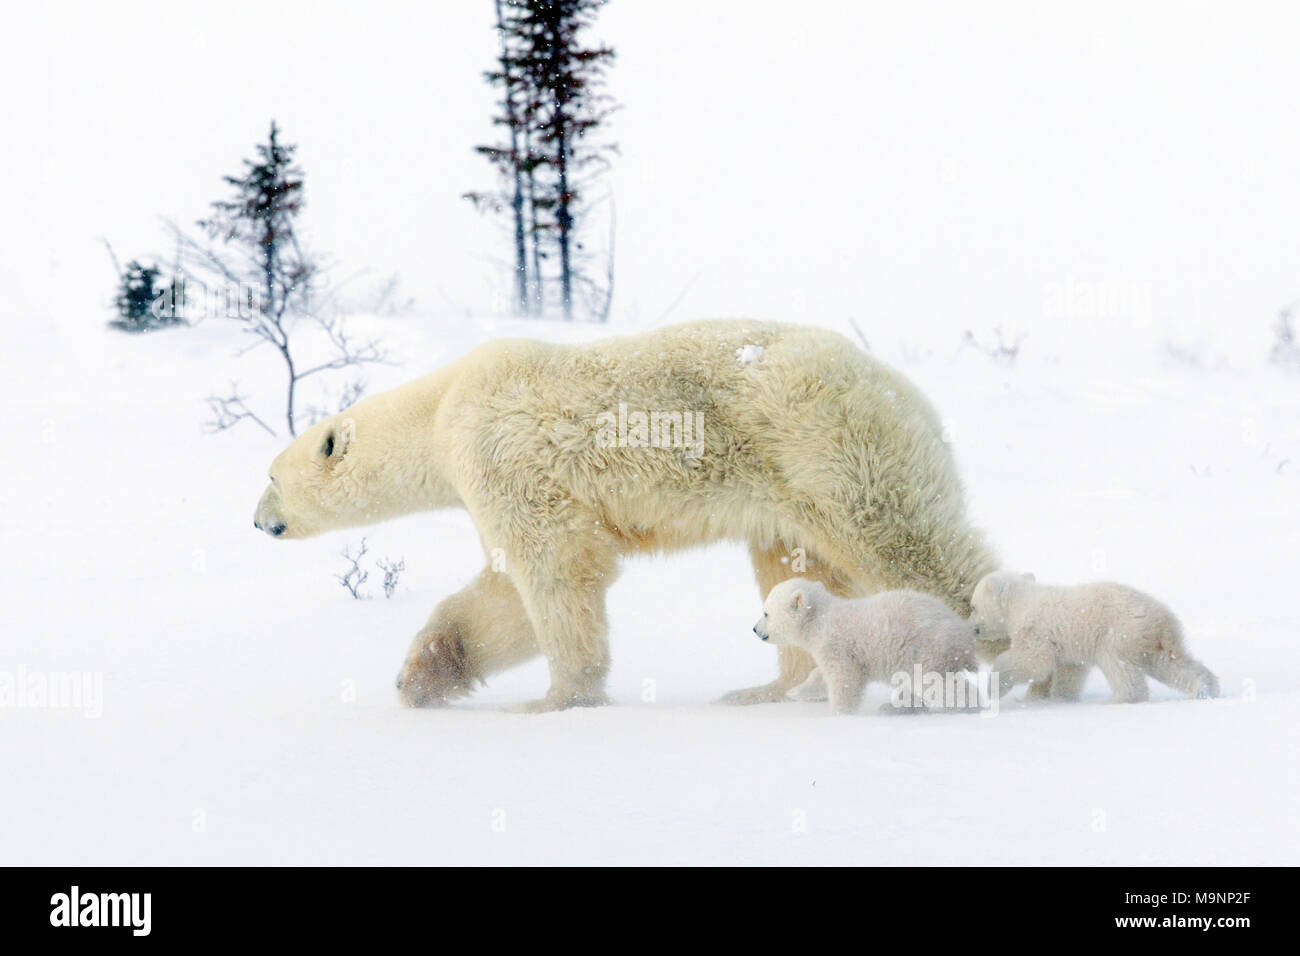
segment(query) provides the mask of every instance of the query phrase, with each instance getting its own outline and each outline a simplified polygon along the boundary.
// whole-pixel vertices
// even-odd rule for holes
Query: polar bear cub
[[[1147,675],[1197,698],[1218,697],[1218,681],[1214,674],[1185,651],[1180,623],[1170,610],[1154,598],[1127,586],[1106,582],[1067,587],[1038,584],[1032,576],[1003,571],[989,574],[979,581],[972,595],[972,624],[980,644],[1010,644],[996,659],[993,669],[999,676],[999,696],[1005,696],[1017,683],[1046,681],[1068,675],[1075,698],[1088,668],[1096,664],[1103,671],[1117,702],[1136,702],[1148,699]]]
[[[947,674],[976,669],[973,628],[942,601],[930,595],[908,590],[887,591],[862,599],[843,599],[831,594],[820,582],[795,577],[773,587],[764,602],[764,614],[753,630],[765,642],[800,647],[813,657],[818,667],[791,695],[797,699],[821,699],[817,692],[823,685],[833,714],[853,713],[860,705],[865,686],[872,681],[889,681],[897,674],[913,675],[918,665],[923,673]]]

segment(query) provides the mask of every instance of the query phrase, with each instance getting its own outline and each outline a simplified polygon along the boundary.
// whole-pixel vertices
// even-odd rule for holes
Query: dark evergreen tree
[[[546,298],[542,265],[552,247],[558,261],[559,304],[566,318],[573,317],[574,290],[580,279],[577,234],[583,194],[591,173],[603,168],[614,145],[597,143],[591,134],[613,110],[609,97],[601,92],[605,70],[615,53],[607,46],[584,46],[580,34],[593,24],[603,0],[495,0],[500,44],[499,69],[485,73],[488,81],[503,88],[502,109],[493,122],[508,129],[508,143],[476,147],[501,174],[506,186],[500,194],[466,193],[467,197],[491,211],[511,210],[514,228],[515,290],[519,311],[539,313]]]
[[[320,368],[302,371],[295,363],[289,341],[289,323],[295,313],[308,307],[316,268],[304,254],[295,233],[295,222],[303,207],[303,172],[292,161],[297,146],[280,143],[278,126],[272,121],[267,142],[256,147],[258,160],[244,160],[245,175],[223,177],[235,191],[232,199],[214,202],[212,215],[198,224],[212,236],[238,249],[246,260],[244,268],[226,272],[228,278],[239,279],[246,275],[257,276],[258,286],[251,319],[255,332],[274,346],[285,361],[288,378],[286,416],[290,434],[295,434],[295,391],[298,381]]]
[[[493,117],[493,123],[505,129],[508,141],[474,147],[493,165],[506,185],[501,192],[471,191],[463,195],[481,209],[492,213],[510,209],[514,249],[514,311],[518,316],[536,312],[536,254],[530,261],[527,236],[533,231],[528,224],[533,218],[525,184],[530,179],[529,122],[527,114],[527,79],[517,54],[518,44],[515,32],[518,20],[518,3],[514,0],[494,0],[499,49],[498,68],[484,73],[488,82],[502,89],[501,111]],[[535,253],[536,238],[532,242]]]
[[[153,327],[155,320],[153,308],[162,291],[156,286],[162,271],[155,266],[145,266],[133,259],[121,274],[118,293],[115,302],[119,318],[115,324],[121,328],[133,331],[141,331]]]
[[[163,270],[157,265],[144,266],[137,260],[131,260],[120,274],[118,292],[114,302],[119,317],[109,324],[122,330],[136,332],[147,331],[184,321],[185,286],[184,279],[178,276],[166,285],[160,285]]]
[[[534,112],[539,150],[550,172],[549,197],[552,204],[555,242],[558,254],[561,305],[566,319],[573,318],[573,295],[577,271],[575,267],[575,218],[581,202],[585,176],[594,165],[603,168],[614,145],[597,143],[591,135],[613,109],[609,97],[601,92],[607,65],[613,60],[614,50],[606,46],[585,46],[581,34],[592,25],[605,0],[525,0],[519,31],[525,44],[522,56],[536,100]]]
[[[213,214],[198,224],[214,237],[240,246],[258,273],[261,281],[261,310],[269,316],[282,316],[295,304],[309,298],[313,267],[303,256],[294,232],[294,223],[303,207],[303,173],[292,161],[297,146],[280,144],[278,126],[272,120],[268,141],[256,147],[260,161],[244,160],[246,175],[222,177],[235,191],[234,198],[212,203]]]

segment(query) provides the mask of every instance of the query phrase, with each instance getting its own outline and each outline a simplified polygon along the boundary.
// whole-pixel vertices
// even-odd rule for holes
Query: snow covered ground
[[[474,212],[461,193],[491,185],[491,171],[472,147],[491,138],[492,4],[378,1],[367,6],[228,0],[221,13],[158,0],[15,4],[0,38],[0,86],[9,91],[0,136],[0,380],[7,409],[0,482],[0,675],[102,674],[102,716],[34,706],[0,708],[0,863],[1298,863],[1300,769],[1300,378],[1266,361],[1276,312],[1300,296],[1300,134],[1294,4],[1261,0],[1222,9],[1173,2],[809,3],[745,0],[611,2],[598,33],[617,48],[611,135],[621,146],[606,183],[618,202],[618,285],[609,329],[484,319],[506,298],[504,224]],[[1055,582],[1116,578],[1153,592],[1182,615],[1193,651],[1221,677],[1223,700],[1187,702],[1154,685],[1150,704],[1112,707],[1098,675],[1078,706],[1004,704],[998,716],[878,717],[879,688],[856,719],[830,719],[819,704],[717,707],[717,696],[773,676],[773,653],[750,634],[759,599],[738,544],[628,565],[611,593],[614,707],[532,717],[500,712],[546,687],[540,662],[501,676],[470,700],[439,712],[400,709],[392,684],[411,635],[482,563],[473,527],[463,513],[416,516],[365,531],[372,558],[406,559],[398,593],[354,602],[334,579],[363,532],[276,543],[251,527],[269,461],[284,444],[251,426],[207,436],[203,398],[234,379],[274,424],[282,371],[222,320],[134,338],[106,330],[113,278],[101,235],[126,259],[173,254],[159,216],[189,225],[206,212],[274,116],[307,172],[303,234],[347,275],[370,268],[354,295],[398,272],[415,314],[357,317],[356,332],[380,335],[399,364],[365,374],[372,392],[428,371],[487,338],[511,333],[574,340],[716,315],[814,322],[848,333],[854,316],[875,353],[916,380],[946,419],[975,516],[1009,565]],[[1012,364],[988,356],[999,330],[1022,346]]]
[[[920,383],[948,420],[974,512],[1009,564],[1061,582],[1111,576],[1154,591],[1183,615],[1194,651],[1221,676],[1225,699],[1187,702],[1155,684],[1150,704],[1112,706],[1098,674],[1079,705],[1004,704],[998,716],[879,717],[880,687],[857,718],[833,719],[819,703],[729,708],[711,702],[727,690],[769,679],[775,659],[750,633],[759,601],[739,545],[627,565],[611,594],[614,707],[538,716],[507,715],[499,707],[541,694],[547,678],[540,662],[502,676],[472,699],[445,710],[402,710],[391,685],[409,638],[439,598],[464,584],[482,562],[473,527],[462,512],[416,516],[366,531],[372,557],[404,557],[408,569],[394,598],[385,601],[372,568],[370,601],[353,601],[333,578],[360,531],[280,544],[253,530],[250,517],[278,442],[251,426],[205,436],[202,398],[235,372],[270,387],[275,367],[236,363],[237,332],[214,319],[196,327],[131,338],[86,322],[73,338],[36,334],[3,355],[12,451],[0,464],[4,524],[1,672],[102,672],[102,716],[38,707],[0,709],[7,783],[0,795],[0,862],[48,864],[167,863],[1296,863],[1300,844],[1295,805],[1300,763],[1300,617],[1292,600],[1300,531],[1300,381],[1265,365],[1191,364],[1159,350],[1127,354],[1030,338],[1010,366],[944,336],[862,323],[875,348]],[[404,362],[370,375],[373,390],[433,368],[485,337],[513,332],[576,340],[601,329],[412,316],[362,319]]]

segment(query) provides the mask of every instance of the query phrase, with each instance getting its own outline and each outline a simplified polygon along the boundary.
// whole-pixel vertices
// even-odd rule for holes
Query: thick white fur
[[[301,537],[436,508],[463,506],[476,523],[485,551],[504,560],[504,574],[486,571],[437,611],[416,637],[398,683],[409,704],[438,703],[538,650],[549,660],[552,687],[533,711],[601,702],[609,658],[604,597],[622,554],[683,548],[724,539],[748,543],[761,594],[791,574],[791,560],[804,560],[805,573],[843,596],[905,586],[934,594],[964,615],[975,582],[996,565],[980,534],[967,523],[958,472],[934,410],[908,381],[837,334],[809,327],[711,320],[575,347],[518,339],[490,342],[427,377],[369,399],[307,430],[271,464],[271,484],[256,509],[256,524],[281,538]],[[672,447],[602,447],[600,421],[622,403],[631,409],[702,414],[703,432],[699,454]],[[780,651],[780,677],[770,684],[728,695],[735,702],[779,701],[811,671],[811,659],[795,648]]]
[[[1050,681],[1056,674],[1052,697],[1077,698],[1090,666],[1100,666],[1118,702],[1146,701],[1149,693],[1145,674],[1195,697],[1218,697],[1218,681],[1212,673],[1185,651],[1180,623],[1173,613],[1156,599],[1127,586],[1106,582],[1067,587],[1038,584],[1031,576],[1002,571],[985,576],[974,589],[972,622],[981,643],[1009,644],[1009,648],[997,656],[993,669],[1000,675],[1000,695],[1006,695],[1017,683]]]
[[[820,582],[793,578],[773,587],[764,603],[764,614],[754,629],[761,639],[782,646],[794,646],[810,654],[818,666],[811,676],[790,695],[796,699],[815,699],[824,687],[833,714],[852,713],[858,709],[866,684],[875,681],[890,681],[896,674],[912,675],[917,664],[926,673],[948,674],[975,669],[974,634],[970,624],[933,596],[909,590],[888,591],[860,599],[841,599],[831,594]]]

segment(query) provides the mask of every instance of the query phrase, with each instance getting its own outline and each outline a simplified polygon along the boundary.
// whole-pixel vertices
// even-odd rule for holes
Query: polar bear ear
[[[789,604],[791,609],[797,611],[801,610],[807,606],[807,599],[802,589],[794,589],[790,599]]]
[[[320,454],[325,460],[335,461],[341,459],[346,452],[351,442],[354,429],[352,420],[348,419],[336,425],[331,425],[326,432],[320,447]]]

